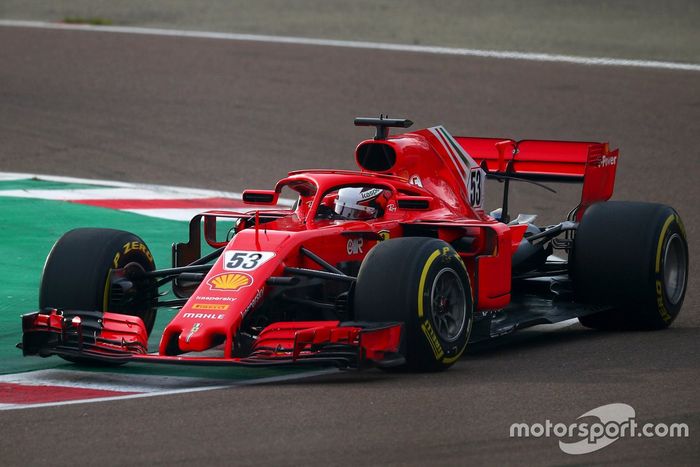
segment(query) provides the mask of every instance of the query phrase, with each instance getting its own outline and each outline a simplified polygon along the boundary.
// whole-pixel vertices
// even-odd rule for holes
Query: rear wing
[[[458,143],[482,168],[490,178],[504,179],[506,183],[506,191],[509,179],[521,179],[533,181],[568,182],[578,182],[583,184],[581,201],[575,210],[576,219],[580,220],[586,208],[595,202],[606,201],[612,196],[619,150],[610,151],[608,143],[592,142],[529,140],[516,141],[509,139],[466,137],[455,137]],[[507,193],[504,197],[504,207],[507,207]]]

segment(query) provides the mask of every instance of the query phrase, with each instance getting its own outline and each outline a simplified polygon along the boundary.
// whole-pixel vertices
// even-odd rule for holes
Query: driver
[[[337,198],[335,202],[334,210],[337,215],[344,219],[357,219],[361,220],[377,218],[383,215],[388,200],[391,195],[391,191],[380,188],[362,187],[347,187],[339,190]]]

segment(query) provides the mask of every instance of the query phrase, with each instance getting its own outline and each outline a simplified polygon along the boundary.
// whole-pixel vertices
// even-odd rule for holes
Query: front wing
[[[272,323],[260,333],[248,355],[231,358],[196,355],[180,355],[170,356],[147,353],[148,338],[145,326],[141,319],[133,316],[107,312],[47,309],[42,311],[22,315],[23,338],[18,347],[22,349],[24,355],[36,355],[44,357],[57,355],[76,361],[87,361],[117,364],[132,362],[234,366],[328,365],[346,369],[357,369],[374,366],[389,367],[403,364],[405,360],[399,352],[402,330],[402,323],[385,323],[317,321]]]

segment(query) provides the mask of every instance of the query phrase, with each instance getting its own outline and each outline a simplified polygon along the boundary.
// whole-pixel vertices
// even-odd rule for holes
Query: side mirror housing
[[[279,197],[279,193],[274,190],[245,190],[242,195],[242,199],[244,203],[248,204],[269,205],[276,205]]]

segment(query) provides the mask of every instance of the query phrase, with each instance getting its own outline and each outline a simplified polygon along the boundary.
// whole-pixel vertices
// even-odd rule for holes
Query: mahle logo
[[[543,423],[513,423],[510,428],[510,437],[526,438],[531,437],[537,438],[554,436],[559,438],[559,448],[567,454],[578,455],[594,452],[604,448],[612,444],[620,438],[642,438],[689,437],[689,428],[687,424],[681,423],[666,424],[662,423],[647,423],[641,424],[637,422],[635,409],[628,404],[620,403],[614,403],[595,408],[583,414],[577,418],[586,420],[569,424],[561,423],[553,423],[548,419]],[[563,441],[562,438],[573,441]]]

